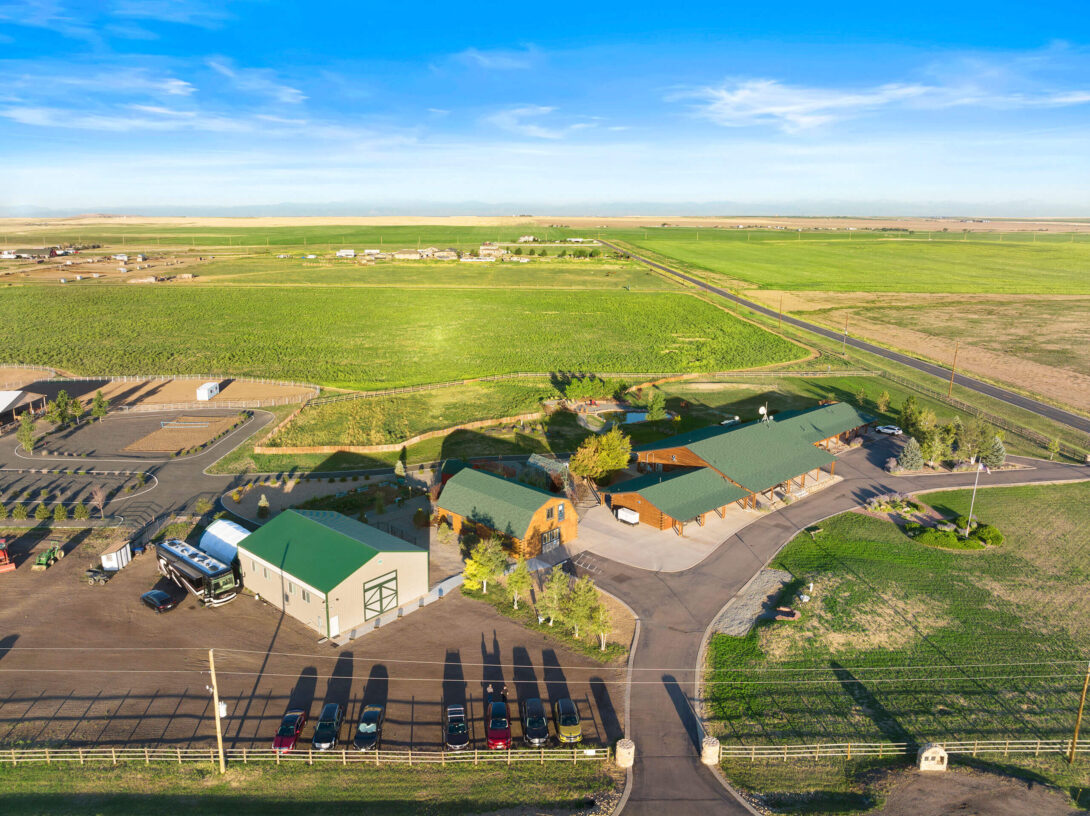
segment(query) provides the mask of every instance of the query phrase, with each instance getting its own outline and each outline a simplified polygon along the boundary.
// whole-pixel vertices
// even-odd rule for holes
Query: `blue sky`
[[[0,213],[116,211],[198,213],[203,210],[310,212],[746,212],[1090,215],[1090,17],[1081,3],[840,4],[791,3],[604,3],[502,4],[129,0],[0,2]]]

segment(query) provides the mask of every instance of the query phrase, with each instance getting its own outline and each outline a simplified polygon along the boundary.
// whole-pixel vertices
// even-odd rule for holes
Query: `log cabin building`
[[[644,474],[606,489],[611,509],[626,507],[639,513],[641,523],[683,534],[685,524],[694,521],[702,526],[709,511],[722,516],[731,503],[745,509],[756,508],[761,498],[771,503],[778,488],[788,492],[815,480],[823,469],[834,476],[836,459],[832,452],[866,431],[875,419],[844,403],[834,403],[800,411],[786,412],[772,418],[734,427],[710,426],[641,446],[636,449],[638,467]]]
[[[558,495],[484,471],[463,467],[447,478],[434,507],[441,520],[447,520],[458,535],[468,526],[485,535],[497,535],[510,541],[516,556],[533,558],[560,545],[573,542],[578,536],[578,518],[575,507],[565,495]]]

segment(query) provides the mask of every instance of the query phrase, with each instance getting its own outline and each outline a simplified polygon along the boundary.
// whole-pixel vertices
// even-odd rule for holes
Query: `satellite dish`
[[[767,415],[767,409],[764,405],[759,408],[759,412],[762,416]]]

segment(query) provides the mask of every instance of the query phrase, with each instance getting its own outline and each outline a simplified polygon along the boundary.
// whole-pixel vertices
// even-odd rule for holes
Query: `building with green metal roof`
[[[244,585],[267,602],[331,639],[358,627],[428,593],[428,551],[336,512],[288,509],[279,514],[237,544]]]
[[[525,557],[533,557],[562,543],[569,543],[577,537],[578,519],[575,509],[566,496],[552,493],[481,470],[465,468],[458,471],[446,481],[436,502],[436,511],[451,524],[457,534],[467,524],[510,541],[516,553]]]
[[[635,450],[640,467],[652,472],[608,489],[612,507],[626,507],[639,513],[641,522],[681,531],[685,523],[694,520],[703,523],[704,514],[713,510],[721,514],[727,505],[737,500],[743,507],[756,507],[758,495],[771,499],[778,488],[804,487],[808,478],[815,479],[823,468],[834,474],[836,457],[830,451],[864,431],[874,418],[842,402],[799,411],[786,412],[767,419],[731,427],[711,426],[640,446]],[[725,486],[717,490],[716,479]]]

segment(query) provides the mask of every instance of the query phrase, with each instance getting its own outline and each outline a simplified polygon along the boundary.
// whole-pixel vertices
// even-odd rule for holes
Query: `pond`
[[[625,414],[624,424],[643,422],[647,420],[648,415],[646,411],[630,411]]]

